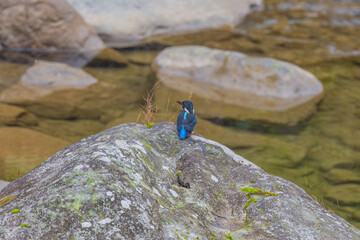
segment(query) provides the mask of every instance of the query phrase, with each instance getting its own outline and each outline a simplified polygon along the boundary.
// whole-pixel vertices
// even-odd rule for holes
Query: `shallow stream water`
[[[270,174],[279,176],[293,182],[301,187],[326,208],[335,212],[360,229],[360,58],[356,52],[360,33],[358,25],[341,26],[343,19],[336,19],[341,31],[337,34],[339,30],[336,24],[327,28],[327,32],[318,26],[318,22],[306,20],[313,17],[314,10],[298,8],[289,12],[289,5],[279,4],[276,12],[270,3],[265,14],[252,14],[239,29],[239,34],[215,41],[206,41],[199,44],[207,46],[240,51],[250,55],[276,58],[292,62],[313,73],[324,84],[325,96],[317,107],[317,112],[298,124],[275,124],[265,121],[253,121],[249,120],[239,121],[208,116],[199,114],[199,121],[196,129],[197,133],[226,145],[242,156],[258,165]],[[43,109],[43,114],[37,115],[39,124],[32,126],[22,126],[54,137],[69,144],[118,124],[128,122],[144,122],[140,112],[141,106],[144,102],[143,98],[157,82],[149,64],[163,46],[161,44],[144,48],[119,50],[130,61],[127,66],[116,66],[102,62],[94,62],[83,69],[98,79],[99,83],[93,87],[95,92],[86,100],[92,104],[91,109],[100,113],[78,117],[46,117],[46,112],[50,109]],[[6,145],[6,141],[0,144],[0,179],[11,181],[21,176],[54,153],[38,154],[32,144],[22,140],[20,147]],[[180,93],[167,89],[160,84],[154,96],[159,107],[155,121],[175,121],[179,108],[175,101],[190,97],[191,93]],[[0,91],[15,84],[30,65],[0,61]],[[314,39],[314,32],[316,27],[334,38],[331,44],[325,36]],[[239,111],[236,107],[218,103],[221,108]],[[37,112],[36,106],[20,106],[31,112]],[[192,96],[195,105],[206,100]],[[62,104],[52,106],[51,111],[62,110]],[[60,98],[64,95],[55,95],[51,98]],[[104,98],[101,94],[105,92],[109,93]],[[13,154],[13,158],[3,158],[9,155]],[[76,95],[85,93],[76,91]],[[287,14],[281,13],[286,10]]]

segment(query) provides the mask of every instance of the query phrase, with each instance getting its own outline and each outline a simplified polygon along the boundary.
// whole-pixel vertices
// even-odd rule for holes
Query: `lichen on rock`
[[[184,141],[179,141],[175,127],[172,123],[161,122],[149,129],[144,125],[132,123],[119,125],[99,134],[91,136],[61,150],[29,173],[8,185],[0,193],[0,201],[6,202],[0,208],[0,239],[48,239],[52,238],[69,239],[225,239],[359,239],[360,231],[341,218],[327,211],[300,188],[284,179],[269,175],[257,166],[236,154],[226,147],[216,142],[194,135]],[[176,179],[180,176],[192,185],[190,189],[179,186]],[[11,214],[13,209],[21,209],[21,214]],[[4,200],[13,196],[18,196],[10,201]]]

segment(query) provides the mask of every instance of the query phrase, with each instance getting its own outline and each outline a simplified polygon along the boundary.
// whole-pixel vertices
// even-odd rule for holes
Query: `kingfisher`
[[[178,103],[182,106],[182,110],[179,114],[177,120],[177,130],[179,133],[179,137],[180,141],[185,139],[191,135],[194,129],[197,122],[196,113],[195,115],[195,110],[191,101],[175,101]]]

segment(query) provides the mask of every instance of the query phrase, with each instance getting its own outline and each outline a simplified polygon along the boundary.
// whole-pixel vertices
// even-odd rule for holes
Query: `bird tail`
[[[187,131],[185,130],[184,125],[183,125],[179,133],[179,138],[180,140],[184,140],[185,139],[187,135]]]

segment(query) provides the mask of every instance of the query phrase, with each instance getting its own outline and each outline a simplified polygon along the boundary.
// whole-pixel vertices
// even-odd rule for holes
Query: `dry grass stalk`
[[[144,125],[150,128],[155,124],[155,120],[154,115],[158,110],[158,106],[157,105],[154,101],[154,98],[156,90],[160,81],[158,81],[153,87],[150,91],[147,92],[147,96],[145,97],[144,98],[146,104],[141,106],[140,114],[139,115],[137,120],[138,122],[141,115],[142,115],[144,120]]]

